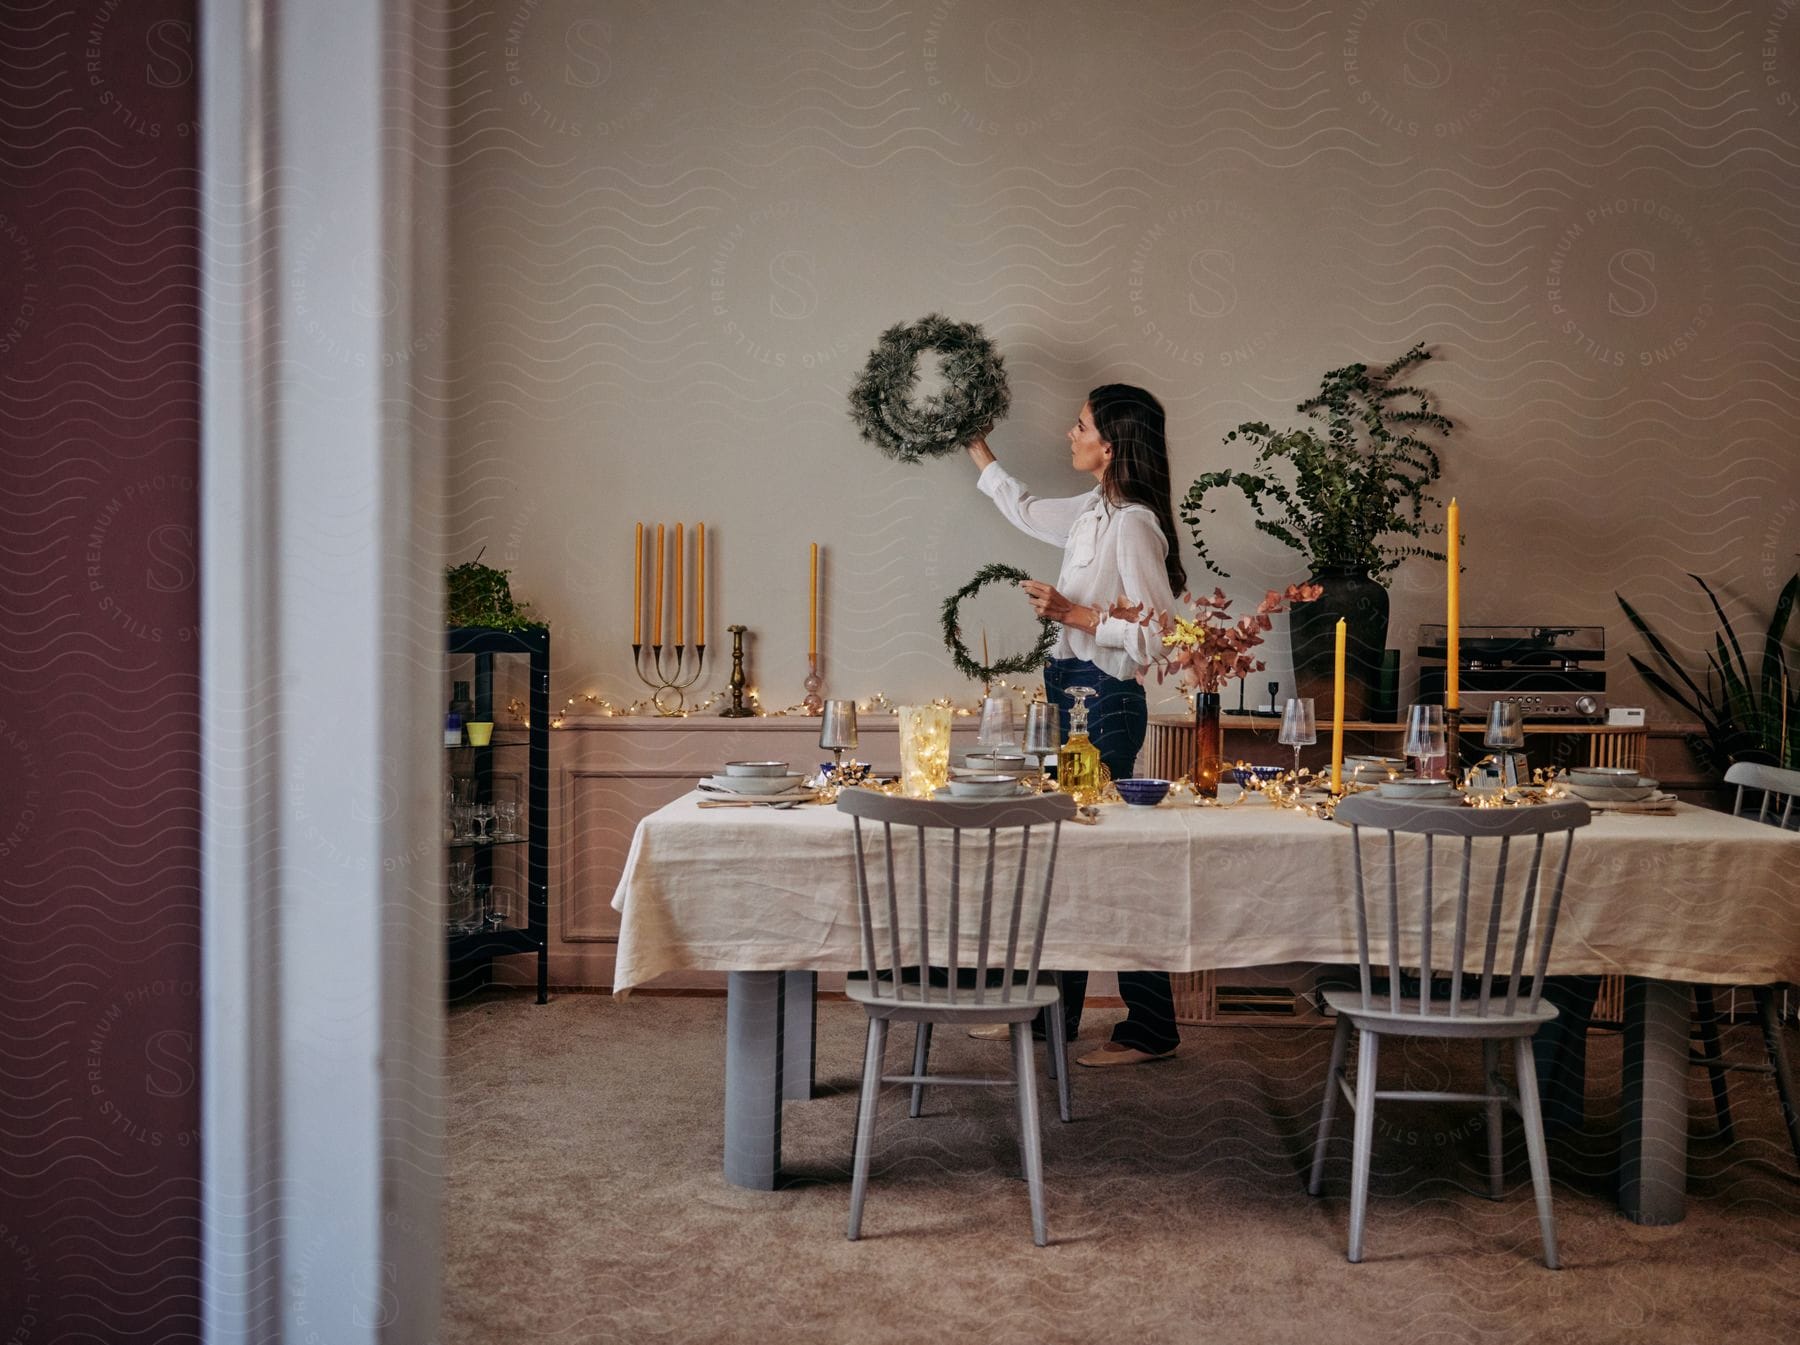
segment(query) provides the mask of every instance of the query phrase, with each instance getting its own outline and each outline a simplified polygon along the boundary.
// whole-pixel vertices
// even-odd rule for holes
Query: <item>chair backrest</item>
[[[1481,809],[1393,800],[1366,793],[1346,798],[1335,807],[1335,820],[1350,825],[1355,869],[1355,913],[1363,1007],[1401,1012],[1404,998],[1402,968],[1418,968],[1421,977],[1416,1011],[1420,1017],[1490,1017],[1496,971],[1505,979],[1504,1015],[1536,1011],[1555,932],[1576,828],[1587,825],[1592,815],[1586,803],[1574,800],[1527,807]],[[1365,881],[1363,831],[1386,832],[1381,858],[1389,993],[1386,1006],[1376,1003],[1370,955],[1368,885]],[[1454,923],[1448,956],[1439,960],[1434,927],[1443,898],[1434,890],[1435,841],[1440,837],[1461,842],[1455,898],[1446,905]],[[1423,853],[1416,865],[1418,881],[1402,895],[1397,837],[1403,834],[1423,837]],[[1471,881],[1478,859],[1493,869],[1491,893],[1471,912]],[[1481,948],[1479,994],[1465,1004],[1463,986],[1473,940]],[[1450,973],[1450,995],[1446,1001],[1433,1001],[1433,974],[1440,968]],[[1511,862],[1514,838],[1532,838],[1529,863]],[[1549,856],[1554,869],[1546,881],[1546,837],[1564,832],[1560,853]],[[1530,956],[1530,989],[1521,987]]]
[[[1755,820],[1772,823],[1786,830],[1800,823],[1800,809],[1796,809],[1796,798],[1800,798],[1800,771],[1757,763],[1739,762],[1729,767],[1725,776],[1726,782],[1737,786],[1733,815],[1745,816],[1746,788],[1761,791],[1761,805]]]
[[[906,969],[916,974],[916,994],[926,1002],[1010,1002],[1015,974],[1025,970],[1034,981],[1038,972],[1062,822],[1075,814],[1075,802],[1064,793],[994,801],[928,801],[885,795],[862,789],[842,790],[837,808],[853,817],[862,959],[874,994],[898,997],[907,984]],[[875,825],[879,824],[879,855],[873,855]],[[904,865],[898,858],[902,848],[912,852]],[[881,865],[872,883],[870,864]],[[971,866],[976,880],[965,880]]]

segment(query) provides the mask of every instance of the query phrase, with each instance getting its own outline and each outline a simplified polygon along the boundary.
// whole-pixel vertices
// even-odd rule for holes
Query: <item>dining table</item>
[[[781,1109],[813,1095],[817,975],[861,968],[852,821],[833,806],[716,808],[717,797],[697,791],[670,802],[638,823],[612,904],[621,916],[613,992],[621,997],[671,971],[727,972],[723,1175],[741,1188],[774,1189],[781,1179]],[[1599,811],[1574,837],[1564,900],[1548,966],[1550,978],[1625,977],[1623,1070],[1616,1184],[1621,1211],[1640,1224],[1670,1224],[1683,1218],[1687,1159],[1690,1000],[1692,985],[1766,985],[1800,980],[1800,834],[1680,802],[1660,815]],[[1251,792],[1229,807],[1171,799],[1152,809],[1103,804],[1091,825],[1062,825],[1042,966],[1193,971],[1292,963],[1347,964],[1357,961],[1350,829]]]

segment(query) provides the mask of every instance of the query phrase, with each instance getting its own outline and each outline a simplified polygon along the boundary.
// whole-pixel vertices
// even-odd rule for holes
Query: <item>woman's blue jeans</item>
[[[1130,778],[1147,733],[1147,700],[1142,684],[1133,679],[1113,678],[1085,659],[1051,659],[1044,668],[1046,700],[1059,706],[1063,733],[1067,737],[1074,700],[1066,692],[1070,686],[1087,686],[1097,693],[1086,700],[1089,716],[1088,733],[1113,779]],[[1166,972],[1121,972],[1118,976],[1120,992],[1129,1013],[1113,1030],[1112,1041],[1155,1055],[1174,1049],[1179,1042],[1169,977]],[[1078,1028],[1084,1001],[1088,972],[1061,972],[1068,1034],[1073,1038]],[[1079,901],[1082,894],[1076,893],[1065,899]],[[1035,1029],[1043,1033],[1042,1017]]]

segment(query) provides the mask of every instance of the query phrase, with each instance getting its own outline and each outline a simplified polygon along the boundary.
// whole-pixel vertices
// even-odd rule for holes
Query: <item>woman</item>
[[[1046,699],[1060,706],[1065,734],[1073,702],[1066,689],[1085,685],[1098,693],[1088,703],[1090,737],[1113,778],[1129,778],[1147,731],[1147,702],[1140,678],[1161,648],[1159,634],[1134,620],[1134,611],[1168,613],[1187,581],[1174,544],[1164,408],[1147,390],[1113,383],[1092,390],[1068,436],[1075,470],[1093,475],[1097,488],[1075,498],[1037,499],[1001,467],[981,435],[966,446],[980,473],[978,484],[1011,523],[1032,536],[1064,548],[1057,585],[1027,580],[1023,585],[1034,612],[1063,626],[1045,670]],[[1132,1064],[1173,1055],[1179,1041],[1167,972],[1129,972],[1118,975],[1128,1014],[1101,1049],[1077,1060],[1086,1067]],[[1068,1032],[1074,1038],[1082,1010],[1088,973],[1063,973]]]

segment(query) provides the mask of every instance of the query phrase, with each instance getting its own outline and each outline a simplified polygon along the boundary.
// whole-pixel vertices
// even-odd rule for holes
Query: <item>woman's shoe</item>
[[[1077,1065],[1093,1068],[1101,1068],[1137,1064],[1174,1058],[1177,1048],[1171,1048],[1167,1051],[1153,1054],[1114,1042],[1108,1041],[1097,1050],[1077,1058]]]
[[[973,1039],[988,1041],[1006,1041],[1010,1039],[1009,1024],[1001,1023],[970,1029],[967,1035]],[[1045,1040],[1045,1035],[1039,1033],[1034,1029],[1033,1036],[1036,1041]],[[1076,1033],[1072,1031],[1069,1035],[1070,1042],[1075,1041]]]

